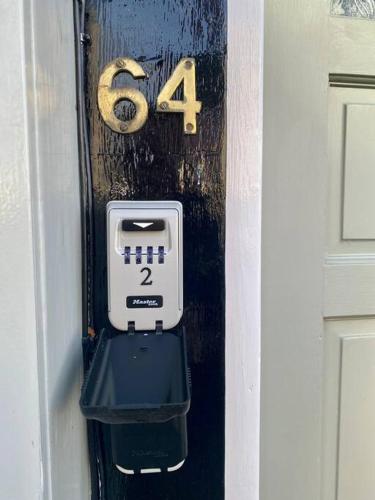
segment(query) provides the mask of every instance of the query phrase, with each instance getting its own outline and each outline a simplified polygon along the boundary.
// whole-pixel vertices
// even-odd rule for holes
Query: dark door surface
[[[185,464],[178,472],[130,476],[123,475],[112,465],[109,432],[104,424],[89,422],[89,446],[92,480],[93,498],[139,500],[220,500],[224,498],[224,350],[225,342],[224,319],[225,159],[225,74],[226,52],[226,0],[88,0],[85,12],[85,31],[91,39],[85,46],[85,103],[88,122],[89,153],[91,162],[93,231],[90,235],[93,253],[89,266],[92,301],[89,305],[91,327],[96,334],[104,327],[110,329],[107,312],[106,230],[105,221],[106,203],[111,200],[179,200],[184,207],[184,312],[182,321],[186,328],[190,365],[192,373],[192,403],[188,418],[189,453]],[[139,89],[146,97],[149,107],[149,115],[143,129],[131,134],[120,134],[112,131],[102,120],[97,107],[97,84],[104,66],[118,57],[132,58],[141,65],[147,75],[145,79],[135,80],[129,75],[122,74],[115,78],[114,86],[122,87],[126,85]],[[156,113],[156,97],[182,57],[195,57],[196,65],[197,99],[202,102],[202,109],[197,118],[197,134],[184,135],[182,113]],[[127,104],[120,104],[117,109],[118,117],[129,120],[132,110]],[[86,349],[85,354],[87,367],[92,349]],[[182,98],[178,88],[176,98]]]

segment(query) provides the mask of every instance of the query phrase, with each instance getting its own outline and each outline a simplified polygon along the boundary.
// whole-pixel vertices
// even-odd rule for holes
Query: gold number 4
[[[143,94],[136,89],[127,87],[121,88],[112,88],[113,78],[121,72],[127,72],[136,79],[147,77],[140,65],[130,58],[118,58],[107,65],[100,76],[98,88],[98,105],[101,116],[105,123],[116,133],[126,134],[138,131],[145,123],[148,116],[148,104]],[[183,58],[178,64],[168,81],[166,82],[157,99],[157,111],[173,113],[179,112],[184,114],[183,129],[185,134],[197,134],[196,115],[201,111],[202,103],[196,100],[196,87],[195,60],[191,58]],[[135,116],[130,121],[124,121],[117,118],[115,112],[116,105],[123,100],[131,101],[136,109]],[[181,83],[183,87],[183,101],[171,99]]]
[[[157,111],[164,112],[180,112],[184,114],[183,130],[185,134],[196,134],[196,114],[200,112],[202,106],[201,102],[196,100],[195,60],[190,58],[184,58],[179,62],[171,76],[162,89],[157,99]],[[183,83],[183,101],[171,100],[174,94],[181,83]]]

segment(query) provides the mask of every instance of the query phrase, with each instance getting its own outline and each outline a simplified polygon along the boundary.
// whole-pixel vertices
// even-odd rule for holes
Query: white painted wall
[[[2,341],[0,353],[0,386],[1,392],[0,435],[2,446],[0,469],[0,498],[8,500],[38,499],[59,500],[83,500],[89,497],[85,423],[79,412],[81,311],[79,181],[75,89],[74,43],[72,2],[68,0],[4,0],[0,5],[0,60],[2,64],[2,76],[0,80],[0,160],[1,164],[0,201],[0,244],[2,259],[0,265],[0,316],[2,327]]]
[[[22,3],[5,0],[0,4],[0,60],[2,64],[2,77],[0,81],[0,154],[1,172],[0,195],[0,243],[1,253],[0,276],[1,287],[0,302],[1,334],[0,365],[0,394],[1,400],[0,423],[2,450],[0,461],[1,478],[0,485],[0,499],[38,499],[42,488],[41,447],[38,392],[35,287],[31,217],[28,151],[25,106],[25,77]]]
[[[226,227],[226,472],[225,479],[227,500],[259,500],[259,422],[260,376],[260,275],[262,131],[263,45],[263,0],[230,0],[228,4],[228,77],[227,111],[228,129]]]

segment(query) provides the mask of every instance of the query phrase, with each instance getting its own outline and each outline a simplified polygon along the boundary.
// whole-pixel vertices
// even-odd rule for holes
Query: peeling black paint
[[[182,201],[184,208],[184,324],[186,328],[193,384],[192,405],[188,417],[189,456],[183,468],[175,473],[128,477],[115,470],[111,460],[110,439],[108,426],[95,423],[90,444],[92,475],[98,483],[93,490],[95,499],[118,500],[220,500],[224,498],[224,245],[225,199],[225,72],[226,50],[226,0],[88,0],[86,6],[86,32],[91,36],[91,43],[87,48],[86,83],[86,104],[89,121],[90,151],[93,183],[94,237],[94,329],[110,328],[107,313],[106,241],[105,208],[108,201],[116,199],[172,199]],[[133,135],[120,135],[113,132],[101,121],[96,102],[97,84],[102,68],[110,61],[119,56],[129,57],[139,61],[149,78],[135,81],[128,75],[119,75],[114,82],[116,86],[130,85],[141,90],[149,102],[149,117],[144,127]],[[198,132],[194,137],[182,134],[182,114],[155,113],[157,95],[181,58],[190,56],[196,59],[197,97],[202,103],[202,110],[197,118]],[[119,116],[129,116],[132,110],[119,106]]]

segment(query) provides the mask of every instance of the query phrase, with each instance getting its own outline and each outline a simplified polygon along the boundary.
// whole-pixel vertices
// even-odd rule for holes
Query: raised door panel
[[[375,104],[346,104],[345,136],[344,147],[345,151],[344,172],[343,215],[343,239],[348,240],[375,239],[375,140]]]
[[[375,477],[374,473],[375,455],[375,394],[374,390],[375,378],[375,318],[358,318],[330,320],[326,321],[324,341],[325,361],[325,369],[324,374],[325,388],[323,401],[324,411],[323,440],[324,456],[322,473],[323,481],[322,500],[372,500],[375,489]]]
[[[338,500],[373,500],[375,489],[375,476],[374,472],[375,454],[375,334],[367,337],[350,337],[342,339],[340,399],[339,436],[338,459]]]

